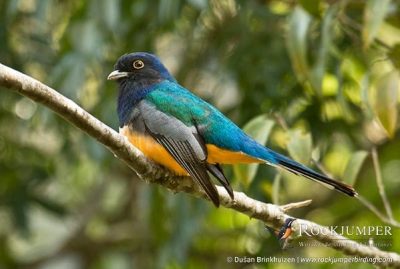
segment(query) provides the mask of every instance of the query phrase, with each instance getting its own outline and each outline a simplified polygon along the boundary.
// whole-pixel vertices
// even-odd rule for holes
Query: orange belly
[[[125,128],[120,129],[120,133],[128,138],[129,141],[137,148],[147,157],[155,162],[160,164],[166,167],[174,172],[179,175],[189,175],[175,160],[167,151],[165,148],[149,136],[145,136],[132,131],[127,127],[123,127]],[[207,162],[213,164],[217,163],[222,164],[251,163],[259,163],[263,162],[263,161],[245,154],[241,152],[235,152],[219,148],[217,146],[210,144],[206,144],[208,153]]]

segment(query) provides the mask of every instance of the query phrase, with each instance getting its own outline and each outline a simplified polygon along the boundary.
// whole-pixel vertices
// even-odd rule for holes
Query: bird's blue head
[[[153,86],[165,80],[173,82],[177,82],[176,81],[157,57],[153,54],[142,52],[126,54],[120,57],[114,67],[114,71],[109,74],[108,80],[116,80],[119,85],[118,105],[117,109],[120,123],[120,127],[128,121],[132,111],[132,108],[150,92],[156,87]]]
[[[176,81],[175,80],[158,58],[154,55],[149,53],[143,52],[138,52],[134,53],[126,54],[119,58],[114,67],[114,71],[108,75],[108,80],[116,80],[120,83],[123,83],[127,81],[146,82],[144,81],[153,82],[158,82],[164,80]]]

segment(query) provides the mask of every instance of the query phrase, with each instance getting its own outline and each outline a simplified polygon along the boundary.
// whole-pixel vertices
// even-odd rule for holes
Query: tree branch
[[[13,90],[31,99],[48,107],[75,126],[82,130],[105,146],[118,158],[124,162],[138,174],[145,181],[159,184],[175,192],[185,192],[199,197],[207,198],[201,189],[188,177],[177,177],[161,167],[147,160],[139,150],[134,147],[121,135],[91,115],[71,100],[65,97],[53,89],[30,77],[1,64],[0,65],[0,85],[8,89]],[[400,255],[393,252],[386,252],[372,246],[367,246],[351,240],[336,233],[332,233],[328,228],[307,220],[297,219],[292,226],[293,231],[298,233],[300,228],[304,231],[321,231],[311,237],[329,247],[339,250],[345,254],[361,257],[374,258],[382,258],[376,264],[387,266],[400,267]],[[263,203],[247,196],[241,192],[235,192],[235,200],[231,200],[224,188],[217,186],[222,206],[232,209],[264,222],[269,226],[279,229],[290,216],[284,212],[285,208],[277,205]],[[346,240],[346,244],[337,244],[338,240]]]

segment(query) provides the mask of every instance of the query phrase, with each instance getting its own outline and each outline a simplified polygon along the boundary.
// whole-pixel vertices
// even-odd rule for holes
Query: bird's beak
[[[129,72],[122,72],[118,70],[115,70],[109,74],[107,78],[107,80],[116,80],[122,78],[127,77],[129,76]]]

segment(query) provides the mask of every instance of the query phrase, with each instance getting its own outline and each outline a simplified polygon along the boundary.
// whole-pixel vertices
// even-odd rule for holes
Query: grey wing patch
[[[187,141],[193,150],[193,152],[199,160],[204,161],[207,159],[207,153],[205,149],[205,146],[201,144],[197,137],[197,130],[195,126],[189,127],[177,119],[157,110],[156,108],[151,105],[141,102],[139,106],[143,120],[147,128],[153,133],[158,134],[162,134],[165,138],[170,138],[177,141]]]
[[[199,136],[195,126],[191,127],[186,126],[184,123],[159,111],[150,105],[145,103],[141,103],[140,107],[146,131],[171,154],[171,155],[189,174],[204,190],[215,206],[219,207],[219,195],[207,172],[208,168],[206,160],[207,158],[207,153],[206,148]]]
[[[161,135],[153,134],[153,136],[173,157],[190,175],[204,190],[210,199],[214,204],[217,208],[219,205],[219,195],[207,172],[207,165],[206,160],[202,161],[197,158],[193,150],[190,145],[187,141],[177,141],[173,139],[165,137]]]

